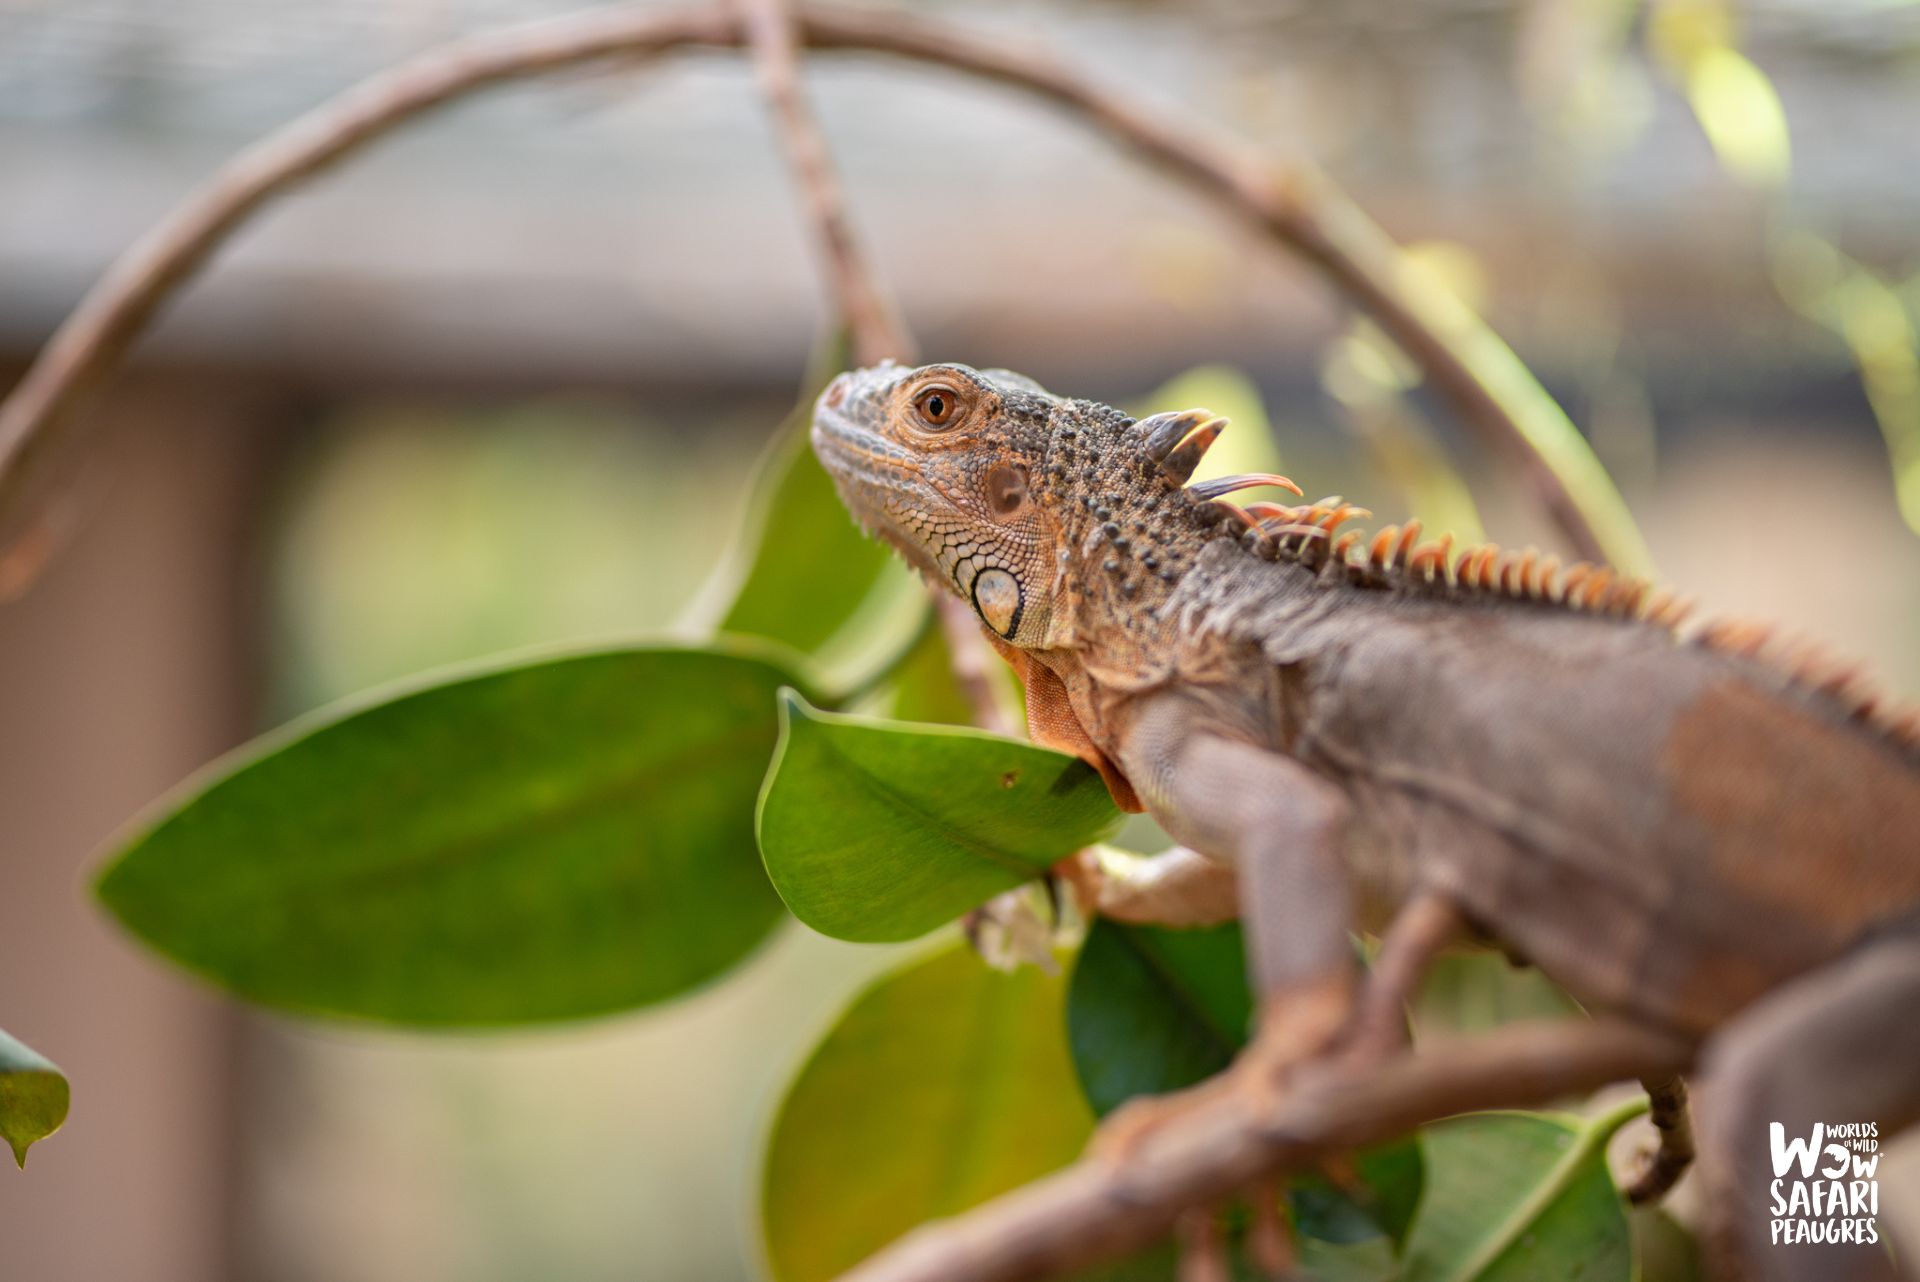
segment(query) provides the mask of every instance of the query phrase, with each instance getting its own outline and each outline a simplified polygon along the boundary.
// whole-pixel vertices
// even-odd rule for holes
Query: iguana
[[[1224,496],[1255,485],[1297,486],[1272,474],[1189,482],[1225,422],[1201,410],[1134,418],[1095,402],[1058,397],[1011,371],[886,364],[837,377],[814,408],[812,444],[854,515],[935,584],[965,601],[1024,683],[1031,736],[1093,763],[1123,808],[1148,811],[1183,847],[1235,867],[1260,1005],[1255,1040],[1237,1073],[1269,1079],[1303,1058],[1403,1027],[1398,1001],[1451,930],[1474,931],[1542,970],[1588,1007],[1663,1028],[1696,1043],[1705,1098],[1698,1145],[1723,1249],[1737,1268],[1777,1282],[1898,1276],[1884,1246],[1776,1245],[1769,1240],[1770,1122],[1803,1137],[1815,1122],[1873,1122],[1883,1140],[1920,1115],[1920,720],[1876,704],[1852,674],[1749,625],[1691,623],[1683,602],[1594,566],[1420,539],[1415,521],[1365,536],[1342,527],[1364,513],[1343,501],[1237,506]],[[1663,1191],[1690,1157],[1678,1083],[1649,1083],[1667,1141],[1639,1191]],[[1375,981],[1360,987],[1350,931],[1384,932]]]

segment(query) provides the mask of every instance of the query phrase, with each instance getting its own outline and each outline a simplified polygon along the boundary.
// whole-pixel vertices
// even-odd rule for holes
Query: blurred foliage
[[[628,637],[670,625],[719,560],[737,516],[742,489],[701,479],[739,474],[738,455],[760,438],[751,423],[715,421],[692,433],[668,427],[660,415],[607,402],[546,401],[489,410],[391,405],[348,413],[328,422],[283,499],[272,602],[280,673],[276,708],[283,716],[441,665],[558,640]],[[673,556],[651,554],[671,530]]]
[[[1484,950],[1471,952],[1449,952],[1436,959],[1423,982],[1410,1013],[1416,1037],[1437,1033],[1468,1034],[1488,1031],[1510,1022],[1575,1017],[1583,1013],[1576,1003],[1536,969],[1516,965],[1497,952]]]
[[[0,1138],[7,1142],[19,1167],[24,1168],[29,1147],[59,1129],[65,1120],[69,1109],[70,1089],[66,1078],[54,1064],[0,1029]],[[5,1255],[5,1247],[0,1245],[0,1257]]]
[[[809,426],[814,399],[843,364],[845,341],[836,335],[817,352],[796,406],[763,454],[747,504],[748,537],[741,542],[739,581],[731,603],[716,625],[721,631],[762,636],[816,656],[830,671],[853,677],[887,638],[911,631],[927,612],[926,599],[906,567],[879,541],[866,536],[849,518],[827,474],[810,449]]]
[[[1775,284],[1784,299],[1802,315],[1832,331],[1846,345],[1858,370],[1870,407],[1886,441],[1897,503],[1908,528],[1920,535],[1920,335],[1915,324],[1920,308],[1902,296],[1898,288],[1873,271],[1847,257],[1834,244],[1812,231],[1777,233],[1771,254]]]

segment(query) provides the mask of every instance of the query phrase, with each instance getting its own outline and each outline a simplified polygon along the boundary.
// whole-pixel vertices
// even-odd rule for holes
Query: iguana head
[[[1205,541],[1236,532],[1229,509],[1210,501],[1235,488],[1284,478],[1244,477],[1182,488],[1225,422],[1202,410],[1159,415],[1140,421],[1099,403],[1056,397],[1023,375],[950,363],[911,368],[885,363],[838,377],[817,401],[812,428],[813,445],[851,511],[867,528],[899,549],[923,574],[969,602],[992,633],[1017,648],[1044,649],[1068,644],[1092,620],[1120,632],[1166,595]]]
[[[1056,398],[1020,375],[944,363],[911,369],[889,363],[840,376],[823,393],[814,409],[813,446],[854,515],[871,531],[897,548],[922,573],[970,603],[988,627],[1012,644],[1035,645],[1044,638],[1049,624],[1059,521],[1046,507],[1042,490]]]

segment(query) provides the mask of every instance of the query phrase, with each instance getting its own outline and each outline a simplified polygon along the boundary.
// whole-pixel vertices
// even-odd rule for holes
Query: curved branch
[[[1222,1092],[1163,1125],[1124,1165],[1091,1158],[958,1217],[918,1228],[842,1277],[841,1282],[1035,1282],[1126,1256],[1166,1237],[1183,1211],[1233,1199],[1261,1181],[1403,1134],[1446,1116],[1483,1109],[1537,1105],[1621,1080],[1682,1070],[1691,1056],[1686,1044],[1652,1031],[1618,1022],[1584,1021],[1511,1026],[1486,1035],[1410,1055],[1361,1073],[1334,1064],[1304,1077],[1269,1113],[1257,1114],[1244,1097]]]
[[[485,87],[598,60],[645,58],[680,46],[732,44],[734,28],[723,13],[703,6],[670,11],[604,10],[476,37],[424,54],[356,86],[242,151],[115,261],[58,329],[0,408],[0,522],[21,516],[44,459],[79,401],[113,368],[159,309],[243,223],[274,197],[300,184],[403,122]]]
[[[787,0],[732,0],[739,9],[757,71],[814,231],[828,284],[853,343],[855,364],[866,367],[889,357],[910,364],[914,359],[914,344],[888,304],[851,227],[841,189],[824,138],[806,100],[800,79],[797,28]]]
[[[1644,568],[1645,553],[1624,504],[1577,431],[1506,346],[1454,297],[1408,269],[1396,246],[1317,174],[1284,171],[1218,132],[1171,125],[1034,57],[969,37],[936,20],[811,4],[793,15],[800,41],[812,47],[885,53],[945,66],[1032,93],[1080,115],[1105,134],[1244,217],[1321,269],[1408,351],[1469,424],[1502,455],[1521,460],[1529,483],[1578,551],[1632,570]],[[464,40],[367,81],[245,151],[116,262],[57,332],[0,410],[0,518],[17,517],[41,463],[78,400],[115,364],[161,304],[237,227],[266,202],[414,116],[487,86],[594,61],[643,58],[687,46],[736,47],[742,33],[726,12],[706,6],[669,11],[600,10]]]

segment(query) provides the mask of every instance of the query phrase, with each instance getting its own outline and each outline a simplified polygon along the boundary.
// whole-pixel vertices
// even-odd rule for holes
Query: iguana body
[[[854,513],[934,581],[970,602],[1026,684],[1033,736],[1095,762],[1124,806],[1148,809],[1182,844],[1237,866],[1263,1007],[1261,1040],[1295,1056],[1329,1046],[1354,1019],[1348,930],[1384,928],[1407,904],[1443,905],[1589,1004],[1706,1041],[1706,1064],[1726,1097],[1706,1136],[1743,1228],[1748,1266],[1781,1278],[1875,1276],[1889,1269],[1884,1253],[1864,1248],[1808,1256],[1765,1245],[1765,1121],[1877,1121],[1884,1137],[1920,1110],[1920,731],[1873,708],[1842,674],[1787,654],[1751,628],[1677,629],[1681,608],[1601,572],[1479,550],[1460,557],[1392,528],[1363,543],[1338,527],[1358,512],[1339,503],[1238,509],[1217,500],[1237,482],[1184,485],[1221,423],[1199,412],[1135,421],[1103,405],[1054,397],[1016,374],[885,365],[838,379],[816,408],[814,443]],[[1815,1059],[1850,1036],[1869,1045],[1857,1066]]]

